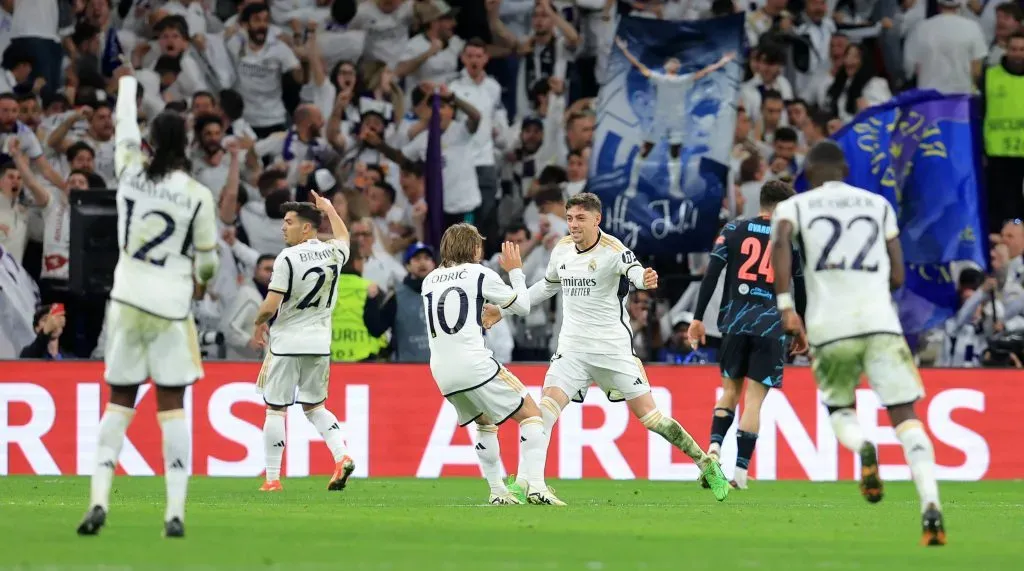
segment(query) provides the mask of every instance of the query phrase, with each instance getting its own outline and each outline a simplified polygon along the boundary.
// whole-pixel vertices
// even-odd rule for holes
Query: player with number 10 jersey
[[[514,505],[526,502],[543,505],[566,505],[549,491],[544,481],[543,470],[547,444],[540,411],[522,383],[493,357],[492,351],[485,346],[482,312],[486,301],[522,317],[529,313],[530,302],[518,246],[510,242],[503,243],[500,264],[508,272],[512,287],[504,283],[496,272],[480,264],[483,254],[483,238],[475,227],[463,223],[447,228],[441,240],[441,265],[424,278],[421,292],[425,316],[429,332],[430,369],[441,394],[454,406],[460,427],[477,423],[478,441],[475,448],[490,489],[489,503],[497,505]],[[524,498],[516,497],[503,482],[497,433],[499,425],[511,418],[520,425],[520,472],[523,476]]]

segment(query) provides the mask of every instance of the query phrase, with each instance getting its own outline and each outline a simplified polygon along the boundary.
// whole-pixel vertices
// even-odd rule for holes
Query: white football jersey
[[[494,377],[500,369],[500,365],[494,360],[492,351],[485,346],[481,316],[483,305],[487,302],[518,315],[525,316],[529,310],[529,297],[522,270],[516,269],[509,272],[511,287],[503,282],[496,272],[480,264],[461,264],[456,266],[435,268],[424,280],[421,292],[429,335],[430,368],[440,391],[446,396],[482,385]]]
[[[538,283],[548,294],[562,292],[562,324],[559,335],[557,353],[632,354],[632,330],[629,324],[626,303],[630,283],[642,288],[643,268],[632,253],[616,238],[601,232],[598,241],[590,248],[580,252],[570,237],[563,238],[552,250],[544,280]]]
[[[323,242],[317,239],[311,239],[296,245],[286,248],[277,255],[268,289],[282,294],[284,298],[270,331],[270,352],[275,355],[330,355],[332,310],[335,304],[338,276],[349,255],[349,243],[335,239]]]
[[[146,158],[141,149],[141,135],[136,121],[135,99],[136,83],[133,78],[122,78],[115,116],[115,173],[118,180],[116,196],[120,255],[115,270],[111,299],[169,320],[181,320],[189,317],[194,289],[193,274],[193,258],[196,251],[210,252],[216,248],[217,232],[212,194],[208,189],[183,172],[177,171],[154,183],[146,177]]]
[[[773,218],[773,236],[780,220],[792,223],[794,243],[798,245],[804,267],[804,277],[807,290],[806,329],[811,345],[820,345],[843,339],[878,333],[903,334],[902,328],[890,292],[891,265],[886,246],[887,241],[898,237],[899,233],[895,211],[884,197],[841,182],[829,182],[816,189],[792,197],[777,205]]]

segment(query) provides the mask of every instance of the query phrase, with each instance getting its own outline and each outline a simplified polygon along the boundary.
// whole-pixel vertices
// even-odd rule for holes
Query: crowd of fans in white
[[[910,85],[950,92],[975,92],[986,66],[1024,66],[1021,6],[1015,2],[941,0],[929,8],[927,0],[764,0],[760,2],[689,0],[467,0],[453,7],[440,0],[231,0],[0,0],[0,143],[6,159],[0,167],[0,246],[38,280],[43,303],[67,302],[67,317],[37,312],[38,340],[22,355],[46,358],[89,357],[72,337],[89,328],[76,321],[76,301],[69,296],[69,190],[114,187],[112,103],[120,76],[136,68],[143,118],[171,107],[186,115],[193,131],[192,174],[213,192],[222,226],[220,271],[195,308],[200,330],[220,332],[206,348],[207,358],[258,359],[261,353],[252,340],[252,317],[269,281],[273,258],[283,247],[278,206],[314,190],[328,194],[351,228],[358,273],[371,282],[367,303],[374,306],[371,331],[390,331],[391,343],[372,358],[421,361],[426,353],[400,349],[426,345],[426,332],[397,331],[396,319],[423,311],[405,304],[435,263],[432,249],[421,244],[427,211],[423,180],[432,92],[441,93],[445,222],[472,220],[488,238],[513,240],[522,247],[528,284],[542,278],[550,249],[566,232],[564,200],[585,188],[595,119],[594,105],[619,14],[682,21],[746,11],[749,74],[740,91],[730,194],[723,203],[723,218],[757,215],[759,187],[765,180],[795,176],[806,148],[827,137],[862,109],[883,102]],[[940,348],[922,354],[940,365],[977,366],[986,336],[1002,328],[1024,327],[1024,319],[1006,313],[1024,292],[1024,226],[1012,220],[1001,227],[992,254],[995,279],[971,271],[959,275],[965,310],[926,340]],[[633,292],[628,305],[637,354],[649,361],[677,361],[689,351],[684,338],[699,278],[677,299],[651,299],[649,292]],[[542,307],[523,319],[509,319],[487,334],[500,359],[543,360],[550,355],[558,328],[556,307]],[[701,276],[707,256],[689,255],[689,278]],[[85,343],[97,357],[104,343]],[[715,314],[704,319],[713,338]]]

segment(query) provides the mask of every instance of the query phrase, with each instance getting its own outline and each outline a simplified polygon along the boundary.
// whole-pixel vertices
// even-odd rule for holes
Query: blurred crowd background
[[[476,223],[494,251],[503,239],[521,246],[528,284],[542,279],[550,250],[566,234],[565,199],[586,189],[598,90],[621,16],[692,21],[744,11],[749,52],[739,55],[747,70],[738,101],[728,196],[723,201],[721,221],[757,215],[759,188],[766,180],[794,178],[808,147],[826,138],[862,111],[912,87],[977,94],[984,123],[984,173],[991,261],[988,268],[956,264],[947,278],[958,285],[960,311],[938,327],[912,339],[920,362],[940,366],[1019,366],[1024,328],[1024,14],[1021,1],[951,0],[659,0],[628,2],[612,0],[274,0],[0,0],[0,245],[4,249],[0,277],[0,356],[45,359],[101,358],[103,353],[105,295],[116,254],[102,253],[114,237],[109,218],[84,218],[73,236],[71,218],[92,208],[110,211],[110,192],[115,182],[112,109],[118,78],[136,68],[142,121],[168,108],[186,115],[192,131],[192,174],[215,194],[220,228],[220,271],[194,307],[206,359],[261,359],[252,337],[252,320],[269,282],[274,257],[282,248],[280,203],[307,198],[310,188],[328,195],[351,229],[353,256],[339,281],[332,350],[334,360],[426,362],[429,357],[419,290],[423,278],[437,264],[436,250],[424,242],[427,131],[433,93],[439,93],[444,165],[444,221]],[[714,313],[706,317],[710,344],[694,353],[684,338],[708,255],[692,254],[652,262],[662,274],[662,288],[630,293],[627,306],[637,355],[647,362],[713,363],[718,341]],[[500,361],[542,361],[551,357],[559,327],[558,297],[523,318],[508,319],[486,335]],[[15,314],[29,306],[33,321],[20,324]],[[492,251],[484,262],[500,272]]]

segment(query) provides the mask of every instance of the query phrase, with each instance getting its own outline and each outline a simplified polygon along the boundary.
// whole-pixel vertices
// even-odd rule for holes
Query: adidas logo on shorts
[[[637,378],[635,382],[634,381],[633,386],[637,386],[642,385],[644,384],[643,380],[639,378]]]

